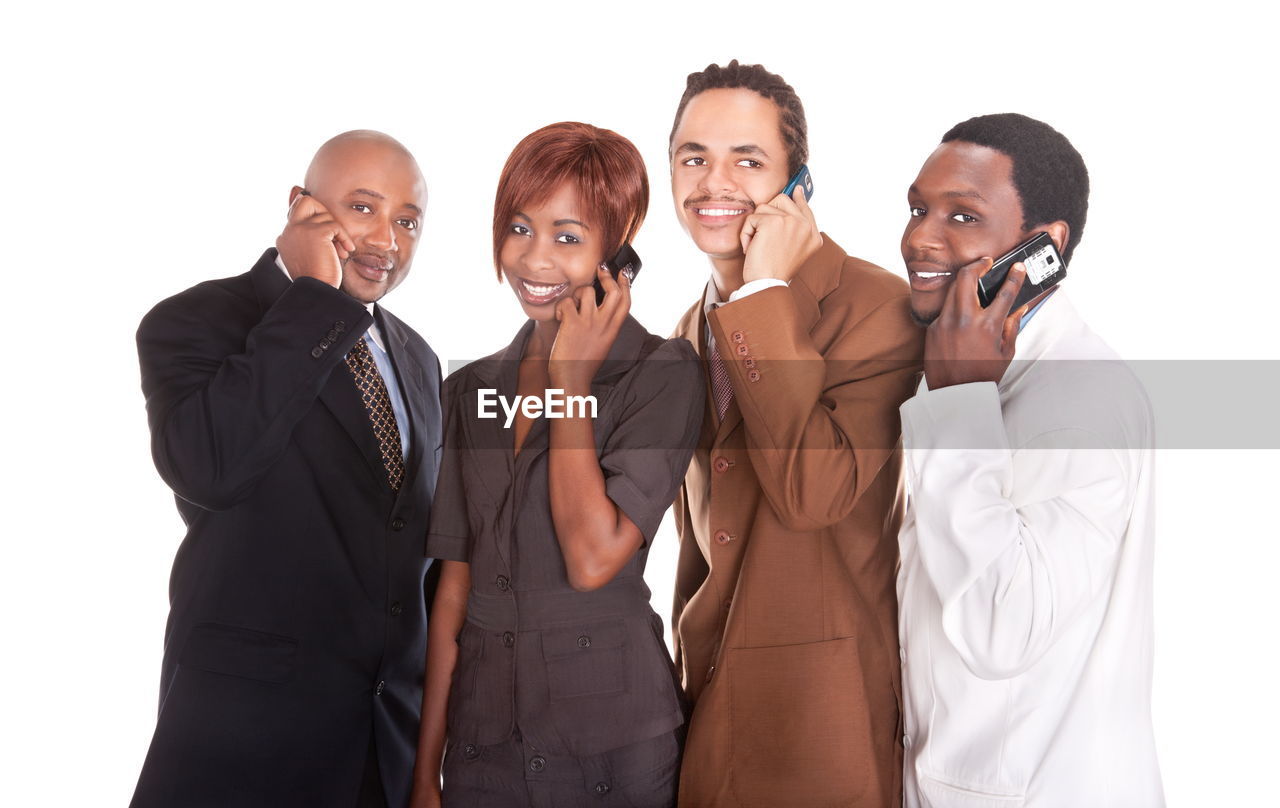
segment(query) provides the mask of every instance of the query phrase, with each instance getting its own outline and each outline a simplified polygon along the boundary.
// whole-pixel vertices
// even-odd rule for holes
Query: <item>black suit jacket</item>
[[[135,806],[354,806],[372,734],[390,806],[406,805],[415,753],[425,652],[428,561],[422,556],[441,446],[440,362],[422,338],[379,306],[374,307],[411,421],[411,441],[402,488],[394,494],[344,356],[374,320],[359,301],[312,278],[288,282],[269,249],[248,274],[202,283],[159,304],[143,319],[137,338],[154,458],[160,474],[174,491],[187,531],[173,566],[157,728],[134,797]]]

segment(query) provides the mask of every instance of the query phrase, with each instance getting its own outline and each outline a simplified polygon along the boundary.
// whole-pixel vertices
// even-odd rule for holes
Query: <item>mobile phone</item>
[[[978,279],[978,294],[981,305],[986,308],[993,302],[1014,263],[1022,262],[1026,270],[1026,279],[1010,309],[1014,311],[1064,279],[1067,273],[1066,265],[1048,233],[1039,232],[1010,251],[994,262],[991,269]]]
[[[629,243],[624,243],[617,253],[610,259],[605,262],[606,268],[616,281],[620,273],[625,273],[630,281],[633,283],[641,268],[642,262],[638,255]],[[596,302],[599,306],[604,299],[605,293],[603,288],[598,279],[593,282],[596,293]]]
[[[803,188],[806,201],[811,200],[814,190],[813,180],[809,169],[807,165],[802,165],[792,177],[784,188],[781,193],[790,197],[797,185]]]

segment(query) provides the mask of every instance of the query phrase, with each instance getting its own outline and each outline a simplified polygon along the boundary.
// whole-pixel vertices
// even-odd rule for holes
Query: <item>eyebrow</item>
[[[731,147],[730,151],[735,154],[757,155],[765,157],[769,156],[767,151],[755,144],[744,144]],[[700,143],[694,142],[687,142],[676,148],[674,154],[679,154],[683,152],[694,152],[696,153],[709,151],[708,147]]]
[[[970,198],[985,202],[987,201],[981,194],[974,190],[953,190],[944,192],[943,191],[942,196],[949,199],[956,198]],[[917,185],[913,184],[908,188],[908,193],[918,195],[920,192]]]
[[[375,191],[363,188],[358,188],[350,192],[354,195],[365,195],[380,200],[384,200],[387,198],[382,194]],[[404,203],[404,207],[411,209],[417,216],[422,216],[422,209],[414,203]]]
[[[590,226],[578,220],[569,218],[555,220],[552,225],[558,227],[567,224],[574,224],[580,226],[585,229],[590,230]],[[522,212],[516,211],[513,215],[522,219],[527,222],[532,223],[531,218]]]

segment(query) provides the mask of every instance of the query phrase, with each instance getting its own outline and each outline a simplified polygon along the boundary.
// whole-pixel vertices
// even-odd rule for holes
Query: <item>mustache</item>
[[[384,252],[376,250],[365,249],[351,254],[343,261],[344,265],[352,261],[358,261],[363,264],[382,270],[390,270],[396,267],[396,254],[391,252]]]
[[[906,257],[905,263],[910,264],[925,264],[936,267],[940,270],[957,274],[962,264],[950,264],[940,261],[921,253],[912,253]]]
[[[716,197],[708,195],[697,197],[690,197],[683,205],[687,208],[701,207],[710,202],[721,203],[735,207],[741,207],[746,208],[748,213],[754,212],[757,204],[748,199],[743,198],[723,197]]]

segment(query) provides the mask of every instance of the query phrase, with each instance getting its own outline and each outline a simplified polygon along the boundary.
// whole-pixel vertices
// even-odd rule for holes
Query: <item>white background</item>
[[[803,3],[635,5],[430,4],[222,3],[198,4],[102,3],[3,13],[0,201],[5,289],[3,523],[0,802],[6,805],[125,805],[153,730],[169,570],[182,530],[170,496],[151,466],[133,339],[137,322],[152,304],[201,280],[243,273],[274,240],[312,151],[331,134],[361,126],[390,132],[417,153],[431,187],[426,227],[411,277],[386,301],[448,360],[473,358],[505,345],[522,320],[511,292],[493,281],[489,239],[493,190],[503,159],[521,136],[548,122],[573,118],[616,129],[636,142],[649,164],[654,200],[636,247],[646,260],[632,311],[650,330],[666,334],[704,285],[710,268],[676,223],[667,191],[667,136],[686,73],[732,58],[763,63],[795,85],[808,111],[818,222],[850,252],[902,273],[897,243],[907,216],[905,189],[945,129],[974,114],[1018,110],[1052,123],[1082,151],[1094,182],[1089,221],[1068,282],[1076,306],[1125,358],[1176,359],[1274,358],[1276,208],[1274,15],[1233,3],[1150,6],[964,2],[820,9]],[[1252,787],[1275,767],[1274,569],[1280,560],[1272,508],[1280,451],[1164,451],[1160,454],[1155,722],[1169,803],[1186,806],[1255,804]],[[676,544],[668,523],[649,561],[657,608],[667,611]]]

